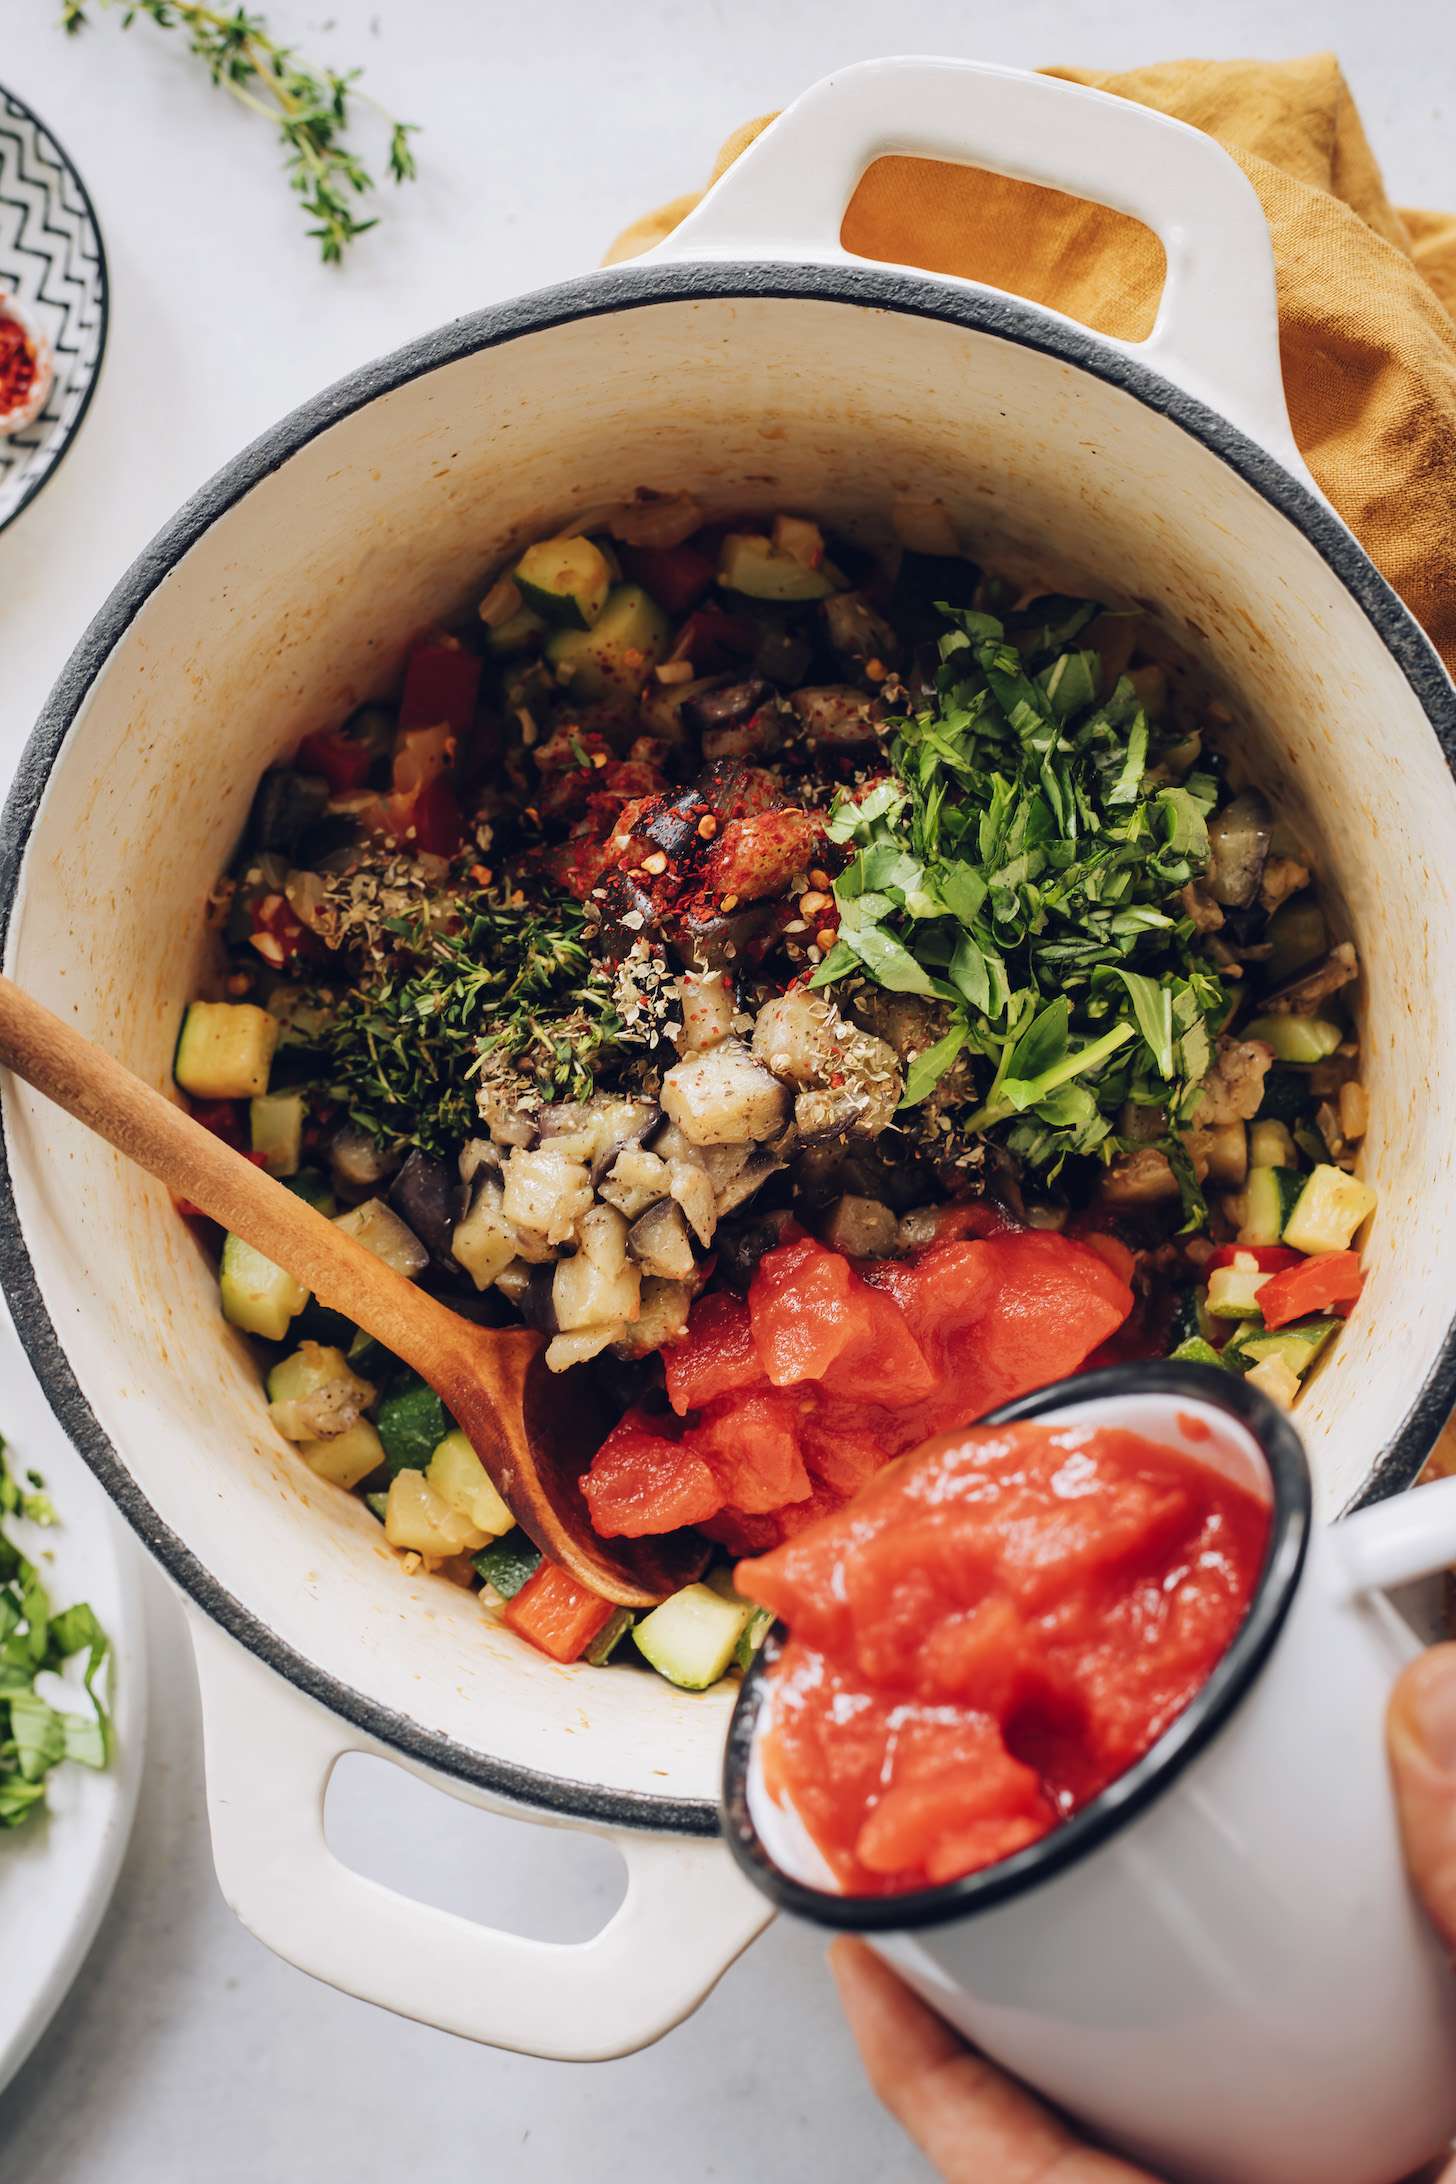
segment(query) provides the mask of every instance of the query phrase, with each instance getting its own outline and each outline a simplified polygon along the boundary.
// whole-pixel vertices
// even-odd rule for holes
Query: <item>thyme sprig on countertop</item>
[[[1055,1175],[1069,1153],[1111,1159],[1124,1145],[1114,1126],[1124,1101],[1166,1110],[1168,1133],[1157,1141],[1178,1173],[1191,1223],[1205,1211],[1179,1132],[1191,1120],[1231,998],[1210,962],[1195,952],[1195,929],[1176,896],[1209,865],[1206,819],[1218,797],[1215,777],[1192,770],[1197,744],[1157,747],[1147,715],[1127,677],[1102,701],[1100,655],[1074,643],[1099,606],[1066,600],[1059,622],[1013,640],[1001,621],[970,609],[942,609],[956,626],[941,641],[934,702],[894,722],[890,775],[840,800],[828,831],[856,853],[834,887],[841,914],[840,940],[811,982],[820,987],[866,973],[883,987],[948,1004],[950,1028],[909,1070],[904,1106],[923,1102],[963,1052],[983,1057],[984,1098],[958,1128],[991,1133],[1033,1167]]]
[[[290,186],[302,199],[305,212],[318,223],[307,231],[318,241],[324,263],[340,263],[345,246],[378,223],[376,219],[358,219],[348,193],[359,198],[374,187],[373,177],[343,139],[349,122],[348,101],[360,71],[317,70],[269,34],[265,19],[240,7],[228,14],[186,0],[124,0],[123,28],[142,14],[164,29],[181,28],[187,32],[191,51],[205,63],[214,81],[250,109],[275,123],[286,147]],[[417,127],[386,116],[391,132],[387,168],[397,184],[415,177],[415,164],[408,140]],[[72,35],[88,24],[84,0],[63,0],[63,28]],[[105,9],[119,0],[99,0]]]
[[[108,1716],[94,1685],[109,1643],[89,1605],[82,1603],[54,1613],[39,1571],[0,1525],[0,1828],[16,1827],[45,1802],[47,1774],[65,1758],[95,1768],[105,1767],[108,1755]],[[94,1712],[89,1716],[56,1709],[35,1689],[40,1673],[58,1670],[83,1651],[88,1656],[83,1685]],[[0,1520],[17,1514],[45,1526],[57,1522],[50,1504],[40,1491],[28,1491],[9,1469],[0,1437]],[[32,1472],[28,1483],[37,1490],[40,1483]]]
[[[329,1015],[326,1058],[315,1087],[369,1133],[447,1159],[480,1128],[476,1092],[492,1080],[551,1099],[584,1099],[623,1031],[608,974],[597,967],[584,940],[585,911],[567,896],[532,902],[483,892],[455,897],[450,930],[441,930],[429,907],[385,919],[359,981],[344,992],[318,994]]]

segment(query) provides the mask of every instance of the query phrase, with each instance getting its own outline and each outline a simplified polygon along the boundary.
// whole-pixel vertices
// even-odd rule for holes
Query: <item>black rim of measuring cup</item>
[[[1268,1465],[1274,1505],[1269,1541],[1257,1588],[1237,1635],[1195,1697],[1147,1753],[1071,1819],[1008,1859],[934,1888],[886,1896],[847,1896],[809,1886],[787,1875],[765,1849],[749,1812],[747,1782],[753,1740],[783,1643],[776,1625],[745,1682],[731,1722],[725,1757],[722,1824],[724,1836],[743,1872],[780,1908],[824,1926],[859,1932],[904,1931],[956,1921],[1021,1895],[1065,1870],[1115,1834],[1163,1794],[1231,1717],[1255,1682],[1280,1632],[1300,1578],[1311,1525],[1311,1482],[1302,1444],[1287,1417],[1255,1387],[1216,1367],[1160,1361],[1113,1366],[1062,1381],[1004,1406],[977,1423],[990,1426],[1032,1419],[1108,1398],[1165,1394],[1223,1410],[1249,1430]]]

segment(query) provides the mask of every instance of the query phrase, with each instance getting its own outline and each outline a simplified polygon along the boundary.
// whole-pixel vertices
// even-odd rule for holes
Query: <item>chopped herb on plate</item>
[[[98,1770],[108,1763],[108,1715],[95,1683],[108,1651],[108,1641],[91,1608],[83,1602],[56,1612],[37,1568],[10,1537],[3,1520],[18,1515],[47,1527],[58,1520],[33,1473],[24,1486],[7,1465],[0,1439],[0,1827],[19,1827],[45,1800],[49,1770],[67,1758]],[[88,1716],[55,1707],[37,1688],[37,1679],[85,1653],[84,1690],[93,1710]]]

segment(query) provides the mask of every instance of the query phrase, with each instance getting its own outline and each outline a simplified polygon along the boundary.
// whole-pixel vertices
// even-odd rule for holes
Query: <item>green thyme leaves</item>
[[[358,69],[343,74],[314,67],[270,34],[265,18],[238,8],[222,12],[189,0],[124,0],[123,28],[140,15],[164,29],[180,28],[186,33],[191,52],[206,65],[214,84],[225,88],[245,107],[273,121],[283,142],[290,187],[300,198],[324,263],[340,263],[346,246],[377,223],[357,216],[357,201],[374,187],[373,177],[345,140]],[[417,128],[385,117],[390,130],[386,169],[397,184],[414,178],[416,170],[409,140]],[[62,0],[62,26],[72,35],[86,26],[85,0]],[[104,8],[117,0],[100,0]]]
[[[386,946],[372,955],[356,986],[325,997],[331,1016],[326,1060],[311,1081],[321,1095],[346,1109],[356,1127],[448,1160],[479,1127],[476,1093],[479,1080],[509,1071],[547,1099],[586,1098],[592,1090],[595,1069],[622,1034],[609,980],[595,965],[583,936],[585,912],[567,897],[529,904],[465,892],[444,930],[428,908],[382,921]]]

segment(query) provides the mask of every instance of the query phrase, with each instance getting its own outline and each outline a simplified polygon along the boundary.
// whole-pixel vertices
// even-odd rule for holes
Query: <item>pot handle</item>
[[[187,1604],[202,1694],[208,1808],[215,1866],[224,1897],[249,1931],[284,1959],[328,1984],[415,2020],[483,2043],[558,2061],[597,2061],[629,2054],[654,2041],[692,2012],[774,1912],[742,1876],[720,1841],[667,1836],[559,1819],[474,1790],[467,1800],[511,1817],[573,1827],[603,1836],[621,1849],[629,1872],[626,1900],[600,1933],[581,1945],[550,1944],[495,1930],[413,1900],[353,1872],[335,1857],[324,1836],[324,1796],[333,1767],[344,1752],[361,1751],[410,1764],[288,1684]],[[424,1768],[410,1768],[436,1787],[451,1787]]]
[[[1206,133],[1134,102],[1047,76],[967,60],[907,57],[862,62],[821,80],[798,98],[741,154],[688,217],[641,261],[767,260],[864,265],[840,245],[841,224],[855,187],[874,160],[893,154],[972,165],[1101,204],[1136,218],[1158,235],[1166,254],[1166,278],[1153,331],[1140,345],[1086,335],[1145,363],[1227,418],[1304,482],[1314,486],[1292,437],[1282,387],[1273,252],[1257,192],[1231,157]]]
[[[1436,1573],[1456,1563],[1456,1476],[1411,1489],[1345,1517],[1332,1530],[1351,1593],[1389,1589]]]

